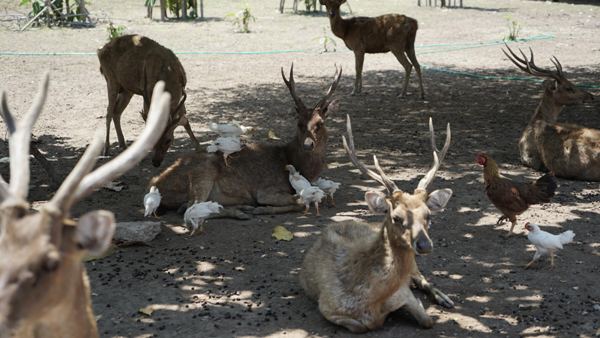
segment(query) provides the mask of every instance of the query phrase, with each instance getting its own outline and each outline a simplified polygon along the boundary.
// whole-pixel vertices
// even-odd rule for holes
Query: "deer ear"
[[[431,192],[429,195],[426,203],[431,212],[438,212],[444,209],[453,193],[452,189],[441,189]]]
[[[390,209],[390,205],[386,199],[386,195],[380,192],[376,191],[367,191],[365,194],[365,200],[369,208],[373,213],[378,214],[384,214]]]
[[[87,213],[80,218],[77,225],[76,242],[81,249],[86,250],[92,255],[100,255],[109,247],[115,230],[115,220],[114,215],[112,212],[104,210],[98,210]]]
[[[320,115],[324,120],[329,114],[334,113],[338,112],[340,107],[340,103],[338,99],[336,99],[327,103],[321,111]]]
[[[556,80],[552,79],[547,79],[543,81],[543,86],[545,90],[554,91],[556,90],[557,86]]]

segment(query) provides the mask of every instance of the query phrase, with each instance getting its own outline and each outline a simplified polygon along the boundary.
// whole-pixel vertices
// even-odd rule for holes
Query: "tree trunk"
[[[167,18],[167,17],[166,10],[167,12],[166,4],[166,0],[160,0],[161,17],[161,21],[165,21]]]

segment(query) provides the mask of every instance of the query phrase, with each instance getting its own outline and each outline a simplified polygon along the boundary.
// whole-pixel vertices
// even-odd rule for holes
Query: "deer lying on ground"
[[[387,194],[371,190],[364,195],[370,211],[386,214],[383,224],[375,226],[354,222],[333,224],[326,228],[321,236],[306,254],[300,276],[300,282],[309,297],[317,301],[322,315],[328,320],[353,332],[363,332],[380,327],[389,313],[403,307],[412,314],[422,327],[429,328],[434,324],[408,286],[411,281],[434,297],[439,304],[451,308],[454,304],[445,294],[430,285],[418,269],[414,254],[426,254],[432,251],[433,245],[428,234],[431,213],[442,210],[452,195],[452,189],[440,189],[427,194],[427,188],[432,181],[449,148],[451,136],[448,123],[445,145],[440,152],[435,145],[435,136],[431,119],[430,120],[431,141],[433,150],[433,166],[421,180],[412,194],[399,189],[393,181],[387,177],[374,155],[374,161],[378,173],[366,168],[357,158],[350,121],[347,116],[348,143],[343,137],[344,147],[353,164],[365,175],[369,176],[386,188]]]
[[[392,52],[405,70],[405,76],[401,95],[403,98],[406,94],[412,68],[414,65],[419,81],[421,98],[424,98],[424,92],[420,66],[417,60],[414,47],[418,25],[417,20],[403,15],[395,14],[388,14],[376,17],[356,17],[348,19],[343,19],[340,14],[340,6],[347,0],[320,0],[321,4],[326,6],[332,31],[336,36],[342,39],[348,48],[354,52],[355,58],[356,77],[352,94],[359,94],[362,89],[362,71],[365,53],[383,53]]]
[[[281,69],[283,79],[294,101],[298,120],[295,137],[286,144],[275,145],[258,143],[248,144],[239,152],[232,156],[227,167],[219,154],[195,153],[181,158],[159,175],[151,180],[149,186],[157,186],[162,193],[161,207],[168,209],[177,209],[188,203],[211,201],[216,202],[224,206],[241,206],[244,211],[255,214],[266,213],[280,213],[301,210],[288,179],[288,173],[285,169],[286,165],[291,164],[305,177],[310,181],[317,179],[325,165],[325,155],[327,142],[326,117],[338,108],[338,101],[331,98],[338,85],[342,71],[336,69],[334,80],[325,96],[320,99],[313,107],[307,108],[296,92],[292,65],[289,82]],[[220,217],[248,218],[250,216],[237,208],[225,208],[220,212]]]
[[[70,219],[70,211],[73,205],[110,181],[117,178],[140,162],[158,139],[167,122],[170,95],[163,92],[164,84],[159,82],[154,91],[146,127],[137,141],[113,160],[92,171],[94,165],[104,146],[102,135],[98,135],[87,149],[75,167],[62,184],[52,199],[36,212],[31,212],[27,197],[30,177],[29,156],[29,146],[32,128],[44,104],[48,87],[47,75],[31,108],[21,121],[17,123],[5,104],[4,95],[1,113],[10,134],[10,185],[0,176],[0,337],[31,338],[35,337],[60,338],[98,337],[96,320],[92,311],[89,282],[81,259],[87,253],[100,254],[109,246],[115,227],[114,215],[110,211],[98,210],[89,212],[81,216],[77,222]]]
[[[556,67],[556,71],[542,69],[535,65],[533,53],[531,49],[529,60],[521,50],[522,58],[515,54],[507,45],[508,52],[502,50],[508,58],[521,70],[531,75],[546,78],[543,84],[544,94],[529,123],[523,132],[519,144],[521,160],[526,165],[539,171],[553,171],[557,177],[572,179],[595,181],[600,181],[600,130],[582,127],[577,125],[557,122],[557,118],[564,106],[579,104],[593,100],[593,95],[577,87],[566,79],[559,61],[555,58],[551,60]]]
[[[150,39],[139,35],[126,35],[121,37],[114,39],[98,50],[98,56],[100,63],[100,71],[106,79],[109,103],[107,108],[106,125],[106,139],[104,155],[108,154],[110,144],[109,136],[111,120],[114,122],[119,144],[123,150],[126,146],[120,123],[121,115],[134,94],[142,95],[144,103],[142,118],[146,120],[151,99],[152,90],[158,81],[164,81],[166,90],[171,96],[169,120],[167,127],[154,147],[153,165],[159,167],[174,138],[173,134],[176,126],[183,125],[196,148],[201,148],[194,135],[186,115],[185,101],[186,97],[185,87],[187,82],[185,71],[179,60],[172,51]]]

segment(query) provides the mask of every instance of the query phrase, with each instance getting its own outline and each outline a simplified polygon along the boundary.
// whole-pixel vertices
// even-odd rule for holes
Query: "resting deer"
[[[414,65],[419,81],[421,98],[424,98],[424,92],[420,66],[417,60],[414,47],[418,25],[417,20],[403,15],[395,14],[388,14],[376,17],[356,17],[348,19],[342,19],[340,12],[340,6],[347,0],[320,0],[321,4],[326,6],[332,31],[336,36],[342,39],[348,48],[354,52],[355,58],[356,77],[352,94],[360,94],[362,89],[362,71],[365,53],[383,53],[392,52],[405,70],[405,75],[401,97],[405,97],[412,69]]]
[[[363,332],[381,327],[387,315],[402,307],[412,314],[422,327],[429,328],[434,324],[408,286],[411,281],[434,297],[438,303],[446,307],[453,307],[453,302],[443,293],[429,284],[417,268],[414,254],[426,254],[432,252],[433,246],[428,234],[431,213],[442,210],[452,195],[452,189],[440,189],[427,194],[427,188],[432,181],[449,148],[451,138],[450,127],[448,123],[445,145],[440,152],[435,145],[435,136],[431,119],[429,123],[434,160],[432,167],[422,179],[412,194],[399,189],[393,181],[387,177],[374,155],[374,162],[378,173],[366,168],[357,158],[350,121],[347,116],[348,141],[343,137],[344,147],[353,164],[365,175],[369,176],[386,188],[387,194],[370,190],[364,196],[370,211],[386,214],[383,224],[376,226],[354,222],[333,224],[327,227],[305,256],[299,281],[309,297],[317,301],[322,315],[328,320],[353,332]]]
[[[151,39],[137,35],[126,35],[121,37],[114,39],[98,50],[98,56],[100,63],[100,71],[106,78],[109,104],[107,108],[106,125],[106,141],[104,154],[107,155],[110,144],[109,134],[111,121],[114,121],[119,144],[123,150],[126,146],[120,123],[121,115],[134,94],[141,95],[144,101],[142,117],[146,120],[151,99],[152,90],[158,81],[164,81],[166,90],[171,96],[169,123],[154,148],[153,165],[157,167],[161,164],[166,153],[172,144],[174,129],[180,125],[184,127],[198,150],[200,146],[194,135],[186,115],[185,100],[186,73],[183,67],[174,53]]]
[[[99,254],[109,246],[115,227],[114,215],[110,211],[98,210],[89,212],[81,216],[77,222],[70,219],[70,211],[74,204],[91,194],[96,189],[117,178],[140,162],[158,139],[167,122],[170,95],[163,92],[164,84],[159,81],[154,91],[146,127],[137,141],[113,160],[92,171],[94,165],[104,146],[102,135],[98,135],[87,149],[73,170],[67,177],[51,200],[35,212],[31,212],[27,197],[30,177],[29,156],[29,146],[32,128],[44,105],[48,87],[47,75],[31,108],[20,122],[16,122],[8,109],[3,95],[1,112],[9,133],[10,161],[10,185],[0,176],[0,337],[31,338],[35,337],[56,338],[98,337],[96,322],[91,306],[89,282],[81,259],[86,253]]]
[[[224,206],[245,205],[244,210],[257,214],[262,213],[282,213],[301,209],[290,185],[285,165],[291,164],[305,177],[310,181],[316,180],[326,164],[325,157],[327,142],[326,118],[338,108],[338,100],[330,100],[338,85],[343,70],[336,71],[333,82],[328,91],[313,107],[307,108],[296,92],[292,64],[288,81],[281,69],[283,79],[294,101],[298,120],[295,137],[286,144],[275,145],[258,143],[248,144],[231,158],[228,167],[224,162],[222,156],[208,153],[196,153],[181,158],[159,175],[151,180],[149,186],[156,186],[162,194],[161,207],[169,209],[175,209],[192,202],[214,201]],[[249,218],[247,214],[236,209],[226,208],[221,211],[220,217]]]
[[[555,58],[551,60],[556,68],[556,72],[535,66],[533,53],[530,48],[530,59],[521,51],[522,58],[515,54],[507,45],[508,52],[502,50],[510,60],[521,70],[531,75],[546,78],[543,84],[544,91],[543,96],[529,123],[523,132],[519,144],[521,160],[526,165],[540,171],[553,171],[557,177],[572,179],[595,181],[600,181],[600,130],[582,127],[574,124],[558,123],[557,118],[564,106],[579,104],[593,100],[593,95],[577,87],[566,79],[559,61]]]

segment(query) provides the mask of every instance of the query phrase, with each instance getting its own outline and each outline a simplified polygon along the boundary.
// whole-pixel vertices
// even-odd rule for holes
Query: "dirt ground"
[[[336,64],[345,70],[337,95],[343,105],[340,113],[326,120],[330,136],[327,159],[329,168],[322,174],[342,183],[335,208],[323,210],[321,218],[296,214],[257,217],[249,221],[209,220],[201,236],[189,237],[179,214],[171,213],[161,216],[164,231],[148,246],[122,247],[107,257],[87,263],[101,337],[349,337],[351,333],[326,321],[300,288],[297,279],[302,257],[326,224],[352,218],[378,222],[382,217],[369,215],[363,200],[364,190],[378,186],[373,181],[363,181],[347,159],[341,145],[345,114],[352,115],[356,144],[365,160],[375,153],[401,189],[412,190],[432,162],[426,121],[431,115],[442,139],[444,123],[451,122],[453,143],[432,188],[452,188],[455,192],[445,212],[434,217],[431,234],[435,245],[433,254],[418,258],[418,264],[429,280],[455,300],[456,307],[448,311],[434,304],[421,292],[415,291],[436,323],[431,330],[423,330],[402,310],[390,315],[382,329],[363,335],[369,337],[427,336],[440,337],[520,336],[588,337],[600,334],[600,293],[598,286],[600,259],[600,183],[559,180],[558,194],[551,203],[532,207],[519,218],[518,235],[507,240],[500,237],[508,227],[494,225],[499,214],[483,193],[482,169],[473,162],[477,151],[489,152],[501,165],[502,172],[517,179],[533,179],[541,175],[519,163],[517,142],[541,95],[540,84],[525,77],[502,55],[498,41],[508,34],[507,17],[521,24],[520,37],[534,39],[514,45],[534,48],[538,65],[550,66],[549,56],[558,56],[571,80],[600,96],[600,6],[511,0],[465,0],[465,9],[418,8],[415,1],[351,1],[353,14],[372,16],[389,12],[404,13],[419,20],[417,57],[425,69],[426,102],[418,99],[415,79],[407,99],[396,98],[401,82],[400,66],[391,54],[367,55],[364,70],[364,96],[350,96],[354,74],[354,57],[336,37],[337,52],[320,54],[318,40],[324,33],[333,38],[325,14],[291,14],[291,0],[283,15],[276,10],[279,1],[248,0],[255,17],[250,34],[236,34],[224,16],[243,7],[241,1],[206,1],[205,21],[160,23],[146,20],[142,1],[93,0],[87,9],[100,21],[94,29],[38,28],[19,33],[12,18],[26,10],[6,1],[0,2],[0,85],[7,93],[10,107],[18,116],[27,109],[44,69],[51,72],[50,98],[33,132],[62,178],[69,172],[96,130],[103,131],[107,100],[105,86],[94,51],[106,42],[107,20],[127,26],[127,32],[143,34],[178,52],[205,52],[179,54],[188,76],[188,112],[195,133],[204,143],[214,137],[207,130],[207,122],[236,120],[257,129],[247,140],[265,142],[270,128],[284,140],[291,137],[295,126],[291,100],[279,72],[294,63],[298,89],[304,101],[315,102],[331,82]],[[122,178],[128,188],[120,192],[99,191],[75,207],[74,217],[97,207],[112,210],[119,221],[143,220],[142,200],[148,179],[159,172],[148,158]],[[573,229],[576,241],[561,251],[554,271],[545,260],[533,271],[522,268],[534,254],[521,226],[527,221],[543,224],[551,232]],[[597,103],[566,108],[559,119],[600,129],[600,107]],[[131,142],[142,129],[141,98],[134,98],[123,116],[124,135]],[[40,166],[33,162],[30,200],[44,202],[53,193]],[[182,127],[162,168],[192,147]],[[291,242],[277,242],[270,236],[274,226],[283,225],[296,234]],[[5,55],[9,52],[79,52],[83,55]],[[139,313],[137,309],[151,305],[157,310],[149,317]],[[8,165],[0,163],[0,172],[7,178]],[[116,153],[116,136],[112,129],[112,143]],[[224,54],[249,51],[265,53]],[[4,143],[0,153],[8,152]]]

